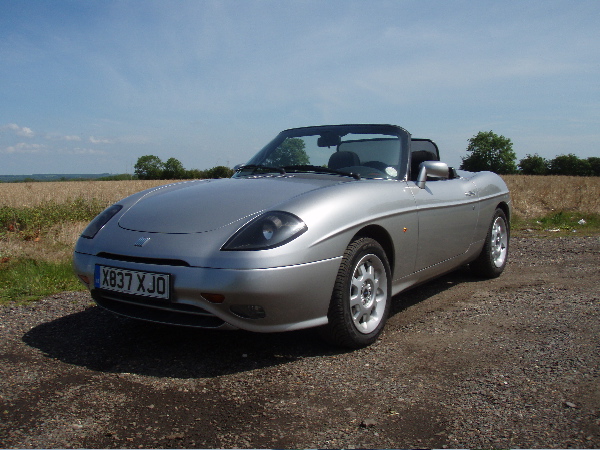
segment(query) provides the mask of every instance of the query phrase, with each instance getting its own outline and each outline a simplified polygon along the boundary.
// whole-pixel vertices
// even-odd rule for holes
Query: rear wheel
[[[337,277],[331,300],[328,316],[329,322],[322,330],[323,337],[333,344],[349,348],[360,348],[371,344],[376,341],[382,331],[389,314],[391,299],[391,279],[389,263],[384,251],[378,242],[370,238],[358,238],[349,245],[344,255]]]
[[[502,209],[498,208],[495,212],[494,216],[490,225],[484,246],[478,258],[469,265],[474,274],[487,278],[494,278],[499,276],[503,271],[507,263],[509,244],[509,228],[505,213]]]

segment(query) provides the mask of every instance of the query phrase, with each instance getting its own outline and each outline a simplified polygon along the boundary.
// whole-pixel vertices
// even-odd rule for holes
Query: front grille
[[[92,296],[96,303],[106,309],[118,314],[134,318],[155,322],[185,326],[203,328],[216,328],[226,324],[223,320],[215,316],[202,308],[193,305],[177,303],[157,299],[140,297],[95,289],[97,290],[92,291]]]
[[[153,258],[141,257],[117,254],[105,252],[101,252],[96,255],[102,258],[119,261],[138,263],[158,265],[175,266],[180,266],[189,267],[190,265],[185,261],[177,259]]]

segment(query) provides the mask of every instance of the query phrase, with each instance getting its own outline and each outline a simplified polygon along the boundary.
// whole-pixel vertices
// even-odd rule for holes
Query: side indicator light
[[[212,303],[223,303],[225,299],[224,295],[220,294],[205,293],[201,293],[202,297],[206,299],[208,301]]]

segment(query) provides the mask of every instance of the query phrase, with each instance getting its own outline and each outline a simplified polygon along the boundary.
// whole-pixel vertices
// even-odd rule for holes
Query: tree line
[[[165,179],[196,179],[219,178],[227,178],[232,176],[235,171],[225,166],[217,166],[206,170],[190,169],[185,169],[182,163],[178,159],[171,157],[164,163],[158,156],[152,155],[144,155],[139,158],[134,166],[134,172],[138,179],[144,180]]]
[[[468,155],[462,158],[460,169],[476,172],[481,171],[489,171],[501,174],[545,175],[590,176],[600,176],[600,157],[590,157],[584,160],[572,153],[560,155],[552,159],[546,159],[536,153],[532,155],[528,154],[517,163],[517,157],[510,139],[491,131],[481,132],[469,139],[467,149]],[[139,158],[134,166],[134,172],[137,178],[142,180],[163,179],[192,179],[225,178],[231,177],[235,171],[225,166],[217,166],[206,170],[190,169],[185,169],[180,161],[172,157],[165,162],[155,155],[144,155]],[[290,148],[289,153],[298,149]],[[273,161],[270,165],[277,165]]]
[[[471,171],[490,171],[501,174],[548,175],[593,176],[600,176],[600,157],[590,157],[586,159],[582,159],[571,153],[557,156],[553,159],[548,160],[537,154],[532,155],[528,154],[517,163],[517,157],[512,148],[512,143],[510,139],[490,131],[488,132],[480,132],[469,140],[467,151],[470,154],[462,158],[460,169]]]

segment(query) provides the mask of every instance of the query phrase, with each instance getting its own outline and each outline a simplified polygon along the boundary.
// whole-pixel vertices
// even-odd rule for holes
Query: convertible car
[[[284,130],[228,179],[186,181],[154,188],[129,196],[106,209],[91,222],[79,238],[74,253],[74,270],[99,305],[115,313],[139,319],[184,326],[274,332],[316,327],[330,343],[355,349],[373,343],[380,335],[388,317],[392,296],[410,287],[469,264],[475,274],[485,277],[498,277],[506,266],[509,244],[511,204],[508,188],[496,173],[458,171],[439,161],[439,150],[432,140],[414,138],[403,128],[390,125],[334,125]]]

